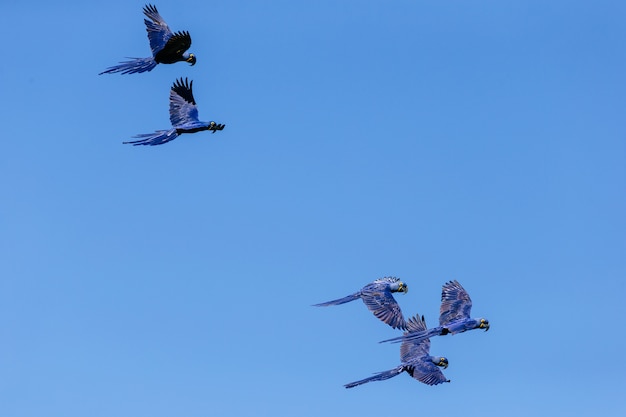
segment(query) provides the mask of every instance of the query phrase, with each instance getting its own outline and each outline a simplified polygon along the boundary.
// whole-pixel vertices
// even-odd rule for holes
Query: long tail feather
[[[396,368],[378,373],[368,378],[346,384],[344,388],[352,388],[369,382],[386,380],[394,377],[398,375],[403,372],[404,368],[403,366],[398,366]]]
[[[436,328],[429,329],[425,331],[414,332],[410,332],[406,333],[402,336],[397,337],[381,341],[380,343],[390,342],[393,343],[397,343],[405,341],[410,341],[416,343],[430,338],[434,336],[441,335],[443,328],[441,327],[434,327]]]
[[[168,130],[160,130],[153,133],[143,134],[136,135],[135,138],[142,138],[138,140],[123,142],[125,144],[131,144],[135,146],[142,145],[146,145],[153,146],[163,144],[175,139],[179,135],[176,133],[176,129],[172,129]]]
[[[104,71],[98,75],[116,73],[128,74],[141,73],[145,72],[150,71],[156,67],[157,63],[151,56],[147,58],[134,58],[129,61],[125,61],[121,62],[117,65],[108,68]]]
[[[338,305],[350,302],[356,300],[360,298],[360,293],[355,293],[342,298],[322,303],[318,304],[314,304],[313,306],[325,307],[328,306]]]

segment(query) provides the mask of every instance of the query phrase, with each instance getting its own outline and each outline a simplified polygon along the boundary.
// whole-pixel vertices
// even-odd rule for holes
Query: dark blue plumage
[[[470,314],[472,306],[472,302],[466,290],[455,280],[447,283],[443,285],[440,310],[439,325],[431,329],[414,332],[410,332],[402,336],[382,341],[383,342],[397,342],[409,340],[418,341],[439,335],[455,334],[479,328],[484,328],[486,332],[490,326],[488,320],[483,318],[471,318]]]
[[[385,277],[368,284],[359,291],[355,293],[339,299],[313,305],[323,307],[342,304],[361,298],[367,307],[377,318],[394,328],[406,329],[406,323],[399,306],[391,293],[398,292],[408,292],[408,286],[397,278],[393,277]]]
[[[108,68],[100,74],[111,73],[118,73],[127,74],[140,73],[153,70],[158,63],[169,64],[181,61],[189,62],[193,66],[196,62],[196,58],[194,54],[185,52],[191,45],[191,39],[190,34],[186,31],[172,32],[154,5],[147,4],[143,9],[144,15],[151,20],[144,19],[153,56],[146,58],[132,58],[131,60],[122,62],[117,65]]]
[[[140,145],[149,145],[151,146],[163,144],[175,139],[179,135],[185,133],[193,133],[205,130],[209,130],[213,133],[218,130],[224,130],[225,124],[218,124],[213,121],[209,122],[203,122],[198,120],[198,112],[195,100],[193,96],[192,87],[192,82],[182,78],[175,81],[170,91],[170,120],[173,128],[166,130],[159,130],[153,133],[141,134],[134,136],[140,140],[124,142],[125,144]]]
[[[428,385],[435,385],[451,381],[446,379],[439,367],[447,368],[448,364],[448,360],[444,357],[435,357],[430,355],[430,339],[425,339],[420,341],[408,340],[403,341],[400,349],[401,357],[401,364],[395,368],[375,374],[371,377],[350,383],[345,385],[346,388],[352,388],[369,382],[386,380],[396,376],[406,371],[410,376]],[[427,329],[424,317],[415,316],[409,319],[406,324],[407,330],[405,335],[411,332],[421,332]]]

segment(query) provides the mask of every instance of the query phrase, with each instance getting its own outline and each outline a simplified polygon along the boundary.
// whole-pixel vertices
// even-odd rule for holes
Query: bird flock
[[[401,310],[392,293],[399,292],[408,293],[408,286],[396,277],[384,277],[364,286],[361,290],[342,298],[314,305],[320,307],[339,305],[361,299],[369,310],[379,319],[393,328],[404,331],[403,335],[380,342],[401,343],[400,350],[401,363],[396,368],[377,373],[370,377],[346,384],[345,388],[352,388],[369,382],[385,380],[406,372],[412,377],[427,385],[436,385],[450,381],[443,374],[440,368],[448,368],[448,360],[444,356],[430,356],[430,338],[435,336],[460,333],[474,329],[482,329],[489,330],[489,321],[485,318],[470,318],[472,302],[466,290],[455,280],[443,284],[439,320],[439,326],[428,329],[424,317],[417,314],[406,321]],[[136,74],[151,71],[159,64],[172,64],[178,62],[188,62],[192,67],[196,62],[196,55],[187,52],[191,45],[191,37],[188,31],[173,32],[159,13],[156,6],[149,4],[143,7],[144,20],[152,53],[152,57],[142,58],[133,58],[110,67],[99,74]],[[197,107],[192,90],[193,81],[181,78],[174,81],[170,90],[169,105],[171,128],[134,136],[137,140],[123,142],[124,144],[153,146],[163,144],[173,140],[183,133],[193,133],[206,130],[213,132],[224,129],[225,125],[213,121],[205,122],[199,120]]]
[[[475,329],[489,330],[489,321],[484,318],[470,318],[472,302],[468,293],[457,280],[450,281],[443,285],[439,319],[439,326],[428,329],[424,317],[417,315],[406,320],[397,302],[392,294],[396,292],[408,293],[408,286],[396,277],[385,277],[368,284],[359,291],[342,298],[314,305],[318,307],[323,307],[343,304],[360,298],[369,310],[379,319],[393,328],[404,330],[404,335],[380,342],[401,342],[400,353],[401,363],[395,368],[375,374],[367,378],[346,384],[345,388],[352,388],[369,382],[385,380],[406,372],[412,377],[427,385],[436,385],[450,381],[443,374],[439,367],[448,368],[448,358],[430,355],[430,338],[435,336],[460,333]]]
[[[173,32],[159,13],[155,5],[148,4],[143,9],[144,15],[148,18],[144,20],[152,53],[152,57],[142,58],[134,58],[108,68],[98,75],[115,73],[128,74],[133,74],[151,71],[159,64],[172,64],[178,62],[188,62],[193,66],[196,62],[195,54],[185,52],[191,47],[191,37],[188,31]],[[155,146],[163,144],[173,140],[183,133],[193,133],[206,130],[213,132],[224,129],[225,125],[212,121],[208,122],[200,121],[198,117],[198,111],[192,90],[193,81],[181,78],[175,81],[171,87],[169,100],[170,104],[170,120],[172,128],[134,136],[137,140],[122,142],[126,144]]]

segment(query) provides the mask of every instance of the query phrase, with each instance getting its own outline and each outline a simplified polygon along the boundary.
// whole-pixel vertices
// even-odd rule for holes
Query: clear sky
[[[150,55],[140,0],[0,1],[2,56],[0,63],[2,150],[0,154],[0,415],[9,417],[334,416],[622,416],[626,414],[626,327],[623,320],[626,268],[626,54],[626,4],[622,1],[469,0],[161,1],[154,3],[173,30],[189,30],[198,64],[161,65],[145,75],[97,75],[123,58]],[[401,277],[411,290],[397,298],[406,316],[423,313],[431,326],[437,323],[441,284],[457,278],[474,300],[473,315],[488,317],[492,329],[433,339],[431,353],[448,357],[451,383],[429,388],[405,375],[347,390],[342,385],[399,365],[399,346],[376,342],[401,334],[375,319],[360,302],[322,309],[310,305],[350,294],[377,278],[389,275]],[[157,148],[121,145],[135,135],[169,127],[168,93],[175,78],[192,78],[200,119],[227,124],[223,132],[188,134]]]

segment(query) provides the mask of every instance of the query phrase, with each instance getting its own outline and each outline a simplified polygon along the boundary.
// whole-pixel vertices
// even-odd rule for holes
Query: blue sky
[[[624,123],[626,7],[622,1],[297,1],[158,1],[157,7],[172,29],[190,31],[198,64],[161,65],[147,75],[96,75],[127,56],[149,56],[140,1],[3,1],[0,6],[4,52],[0,64],[3,151],[0,156],[0,318],[0,415],[13,417],[256,416],[434,416],[623,415],[626,366],[622,307],[626,269],[626,148]],[[449,358],[448,384],[431,388],[404,376],[347,390],[342,385],[399,364],[398,346],[376,342],[400,334],[376,320],[360,302],[321,310],[310,305],[347,295],[376,278],[395,275],[409,284],[410,292],[397,298],[406,316],[423,313],[431,326],[437,319],[442,283],[457,278],[472,295],[474,315],[488,317],[492,330],[433,339],[431,353]],[[172,82],[180,76],[192,79],[201,119],[227,124],[222,132],[189,134],[158,147],[131,147],[120,143],[135,135],[169,127],[168,94]]]

